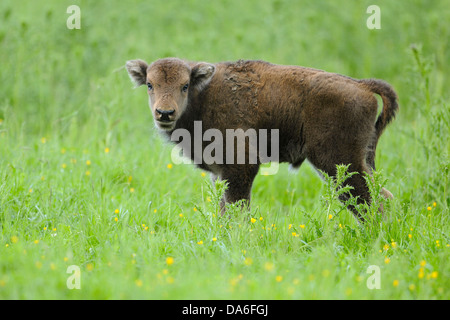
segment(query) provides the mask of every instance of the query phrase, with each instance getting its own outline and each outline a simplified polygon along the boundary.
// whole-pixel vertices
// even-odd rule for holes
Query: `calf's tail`
[[[382,99],[383,105],[382,111],[378,117],[375,124],[376,134],[376,139],[377,141],[386,127],[394,118],[399,108],[397,101],[398,99],[397,95],[392,86],[384,81],[376,79],[364,79],[357,81],[362,85],[367,88],[374,93],[380,95]]]

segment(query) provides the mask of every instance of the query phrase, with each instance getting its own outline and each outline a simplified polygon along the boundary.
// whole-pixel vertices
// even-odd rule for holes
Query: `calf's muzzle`
[[[173,109],[166,110],[160,109],[156,109],[156,111],[158,118],[159,121],[164,121],[169,122],[174,120],[169,118],[169,117],[175,113],[175,110]]]

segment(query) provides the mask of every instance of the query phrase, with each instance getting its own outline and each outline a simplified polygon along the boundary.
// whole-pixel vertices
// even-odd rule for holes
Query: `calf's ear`
[[[146,72],[148,65],[145,61],[141,60],[137,59],[139,60],[131,60],[126,62],[126,68],[131,79],[137,88],[138,87],[146,83]]]
[[[191,73],[191,84],[199,91],[206,87],[212,78],[214,74],[216,69],[214,65],[212,64],[206,63],[204,62],[200,62],[193,67]]]

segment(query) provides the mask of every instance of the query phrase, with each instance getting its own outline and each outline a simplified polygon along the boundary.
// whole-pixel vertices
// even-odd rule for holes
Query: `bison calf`
[[[278,162],[287,162],[298,168],[306,158],[316,168],[334,177],[337,164],[350,165],[349,170],[358,173],[345,182],[353,187],[351,193],[360,203],[371,201],[363,173],[370,173],[375,167],[375,151],[378,140],[386,126],[393,118],[398,108],[396,92],[384,81],[373,79],[360,80],[306,67],[276,65],[261,61],[241,61],[212,64],[203,62],[189,62],[174,58],[164,58],[156,61],[149,65],[140,59],[126,62],[127,71],[136,86],[147,85],[150,105],[156,126],[169,138],[178,128],[190,133],[190,146],[194,146],[195,124],[200,122],[202,134],[209,129],[216,129],[224,135],[228,129],[255,130],[258,136],[260,129],[277,130],[277,141],[272,141],[275,137],[269,134],[266,141],[270,151],[278,153]],[[263,160],[260,156],[256,162],[236,163],[225,162],[226,154],[237,150],[236,146],[231,146],[224,142],[215,150],[214,159],[224,160],[213,163],[204,162],[200,154],[208,144],[202,140],[198,151],[185,150],[199,167],[212,173],[213,179],[227,179],[228,185],[223,202],[235,202],[244,198],[249,204],[252,184]],[[377,117],[378,104],[374,93],[381,96],[383,103],[382,113]],[[246,159],[250,157],[251,144],[245,136],[245,149]],[[383,188],[383,196],[391,198],[390,192]],[[270,150],[274,142],[278,149]],[[361,219],[354,208],[349,208]]]

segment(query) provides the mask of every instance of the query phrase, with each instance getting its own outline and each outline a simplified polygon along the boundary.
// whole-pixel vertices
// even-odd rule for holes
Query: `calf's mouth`
[[[162,130],[169,130],[173,129],[175,125],[175,121],[174,120],[166,119],[158,119],[160,120],[155,120],[155,123],[158,128]]]

